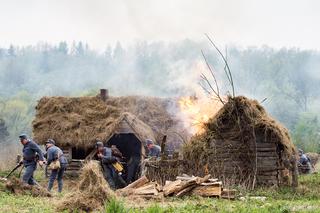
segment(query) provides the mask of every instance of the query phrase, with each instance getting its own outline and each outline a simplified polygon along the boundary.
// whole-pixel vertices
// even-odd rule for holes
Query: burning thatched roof
[[[232,98],[231,97],[221,110],[206,124],[207,130],[213,134],[215,139],[221,139],[238,140],[249,143],[251,138],[261,132],[265,135],[264,142],[268,142],[275,143],[281,147],[285,155],[290,156],[295,153],[295,147],[291,140],[287,129],[277,121],[272,118],[259,103],[258,101],[249,99],[243,96]]]
[[[119,122],[125,120],[143,140],[147,137],[158,139],[157,136],[165,133],[176,125],[177,121],[167,112],[166,108],[170,101],[166,99],[136,96],[129,96],[125,97],[110,97],[104,102],[98,97],[42,97],[36,107],[36,117],[33,123],[33,136],[36,141],[42,144],[49,138],[54,138],[59,145],[70,145],[80,147],[85,147],[92,146],[97,138],[104,140],[111,136],[112,132],[116,130],[116,126],[119,125]]]
[[[193,138],[197,139],[201,138],[201,141],[208,139],[231,140],[239,140],[245,143],[251,142],[250,140],[258,130],[265,132],[269,137],[264,139],[272,143],[276,143],[282,147],[283,147],[283,152],[287,155],[291,155],[295,153],[295,147],[291,141],[287,129],[281,124],[272,118],[256,100],[251,100],[242,96],[233,98],[229,98],[228,102],[218,111],[218,113],[205,124],[205,132]]]
[[[192,140],[184,147],[184,158],[187,159],[186,167],[201,174],[204,172],[204,166],[209,165],[212,171],[208,171],[212,174],[219,172],[222,173],[222,169],[229,169],[234,170],[238,167],[243,167],[246,171],[242,172],[242,177],[257,172],[254,168],[261,167],[261,164],[268,163],[263,161],[258,161],[259,165],[257,165],[257,144],[270,144],[271,148],[273,143],[275,148],[271,155],[276,157],[288,169],[290,169],[290,161],[295,157],[296,151],[295,147],[291,141],[287,129],[273,119],[257,101],[249,99],[240,95],[239,97],[229,97],[228,102],[219,110],[217,114],[208,121],[205,125],[205,130],[202,134],[194,136]],[[275,165],[271,169],[277,170],[277,166]]]

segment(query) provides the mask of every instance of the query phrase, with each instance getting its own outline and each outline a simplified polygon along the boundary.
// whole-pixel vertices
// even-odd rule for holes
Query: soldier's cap
[[[51,144],[55,145],[55,141],[52,139],[48,139],[46,142],[46,144]]]
[[[19,135],[20,140],[27,139],[28,138],[27,134],[23,134],[25,133]]]
[[[103,147],[104,147],[104,144],[100,141],[96,142],[95,148],[96,146],[96,148]]]
[[[146,139],[146,145],[154,144],[152,143],[154,142],[150,139]]]

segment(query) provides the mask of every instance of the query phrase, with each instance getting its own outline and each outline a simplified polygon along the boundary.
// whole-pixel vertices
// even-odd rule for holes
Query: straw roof
[[[107,141],[115,134],[127,134],[131,133],[135,135],[141,142],[145,142],[147,138],[148,139],[155,141],[154,133],[153,132],[151,128],[139,119],[134,115],[130,113],[126,112],[122,113],[120,117],[116,120],[115,120],[106,133],[105,137]]]
[[[276,145],[277,149],[277,154],[280,154],[282,160],[287,168],[291,166],[288,162],[294,157],[296,156],[296,149],[293,143],[291,142],[289,134],[286,128],[276,120],[274,120],[256,100],[251,100],[242,96],[236,97],[229,97],[228,102],[219,110],[217,114],[208,121],[205,125],[205,132],[199,135],[195,135],[183,148],[183,154],[185,159],[188,159],[188,163],[185,164],[186,168],[196,172],[198,167],[198,172],[203,172],[203,166],[209,164],[213,169],[214,165],[211,162],[215,162],[215,154],[218,145],[223,148],[218,153],[228,153],[228,149],[232,148],[239,152],[239,155],[231,156],[230,157],[238,158],[244,162],[248,162],[250,165],[254,163],[251,153],[257,152],[250,146],[259,143],[271,143]],[[237,142],[237,147],[231,146],[232,141]]]
[[[215,139],[219,139],[238,140],[249,143],[251,140],[256,138],[255,134],[259,134],[262,133],[265,137],[266,142],[276,143],[278,146],[282,147],[282,150],[287,157],[295,154],[296,149],[290,138],[288,131],[281,123],[272,118],[260,104],[258,101],[249,99],[243,96],[239,96],[234,98],[230,97],[227,103],[218,112],[214,117],[210,119],[206,125],[207,132],[214,136]]]
[[[113,133],[119,130],[121,124],[127,124],[141,141],[146,138],[157,139],[157,135],[164,133],[175,125],[176,121],[172,117],[167,111],[166,108],[170,101],[166,99],[138,96],[128,96],[126,97],[110,97],[105,102],[97,97],[44,97],[40,99],[36,108],[36,116],[33,122],[33,138],[39,143],[43,145],[48,138],[53,138],[61,146],[71,146],[87,148],[93,145],[97,138],[105,140],[112,136]]]

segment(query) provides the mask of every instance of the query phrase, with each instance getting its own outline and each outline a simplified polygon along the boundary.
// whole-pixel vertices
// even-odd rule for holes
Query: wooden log
[[[221,181],[217,181],[215,182],[202,183],[199,185],[206,186],[219,185],[220,185],[221,187],[222,183]]]
[[[144,185],[148,182],[149,182],[148,178],[145,176],[140,177],[138,180],[137,180],[125,187],[121,189],[121,191],[125,191],[125,190],[137,188]]]
[[[163,191],[163,187],[159,184],[156,182],[155,184],[155,188],[158,192],[162,192]]]
[[[209,174],[204,177],[202,179],[201,177],[197,177],[196,182],[198,184],[200,184],[208,181],[211,177],[211,175]]]
[[[158,195],[158,190],[156,188],[155,183],[150,183],[146,185],[138,188],[134,189],[134,192],[132,193],[139,195]]]
[[[187,181],[184,181],[179,184],[174,191],[174,194],[176,194],[183,190],[184,189],[190,186],[198,184],[197,183],[197,181],[198,177],[193,177],[193,178]]]
[[[193,189],[191,193],[194,195],[196,195],[206,197],[218,196],[219,198],[221,195],[222,190],[221,186],[217,186],[213,185],[215,186],[197,186]]]
[[[200,177],[194,177],[190,178],[186,181],[181,183],[177,188],[174,193],[176,197],[181,197],[188,193],[189,192],[198,185],[203,183],[209,180],[211,176],[210,174],[209,174],[202,178]]]
[[[191,191],[192,189],[196,187],[196,184],[192,185],[191,185],[183,189],[174,195],[177,197],[181,197],[185,195]]]
[[[164,185],[167,185],[173,182],[173,181],[166,180]]]
[[[176,180],[187,181],[193,179],[191,178],[195,178],[193,177],[188,176],[190,177],[178,176],[177,175]]]
[[[173,194],[177,187],[179,187],[179,185],[180,185],[182,181],[181,180],[178,180],[174,181],[168,184],[163,187],[164,196],[168,196],[172,194]]]

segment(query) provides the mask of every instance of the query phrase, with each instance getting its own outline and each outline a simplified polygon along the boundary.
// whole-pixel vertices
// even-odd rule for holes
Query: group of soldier
[[[50,175],[47,189],[50,192],[56,179],[58,182],[58,191],[61,192],[63,187],[63,176],[68,164],[67,160],[63,154],[62,150],[59,147],[55,146],[55,141],[52,139],[48,139],[46,142],[46,153],[43,153],[38,144],[33,141],[25,134],[21,134],[19,137],[20,141],[23,146],[23,154],[22,163],[25,169],[23,174],[22,179],[23,184],[30,185],[38,185],[37,181],[34,178],[34,173],[36,169],[38,163],[41,167],[45,164],[49,165],[55,161],[59,161],[59,168],[52,169]]]
[[[122,163],[125,159],[122,154],[117,147],[113,145],[110,147],[106,147],[102,142],[98,141],[96,144],[97,154],[97,158],[101,163],[102,168],[105,178],[112,189],[122,188],[134,181],[137,177],[139,172],[141,169],[141,153],[135,155],[133,154],[127,162],[127,168],[125,180],[121,169],[122,167]],[[160,146],[154,144],[152,140],[148,139],[146,141],[146,145],[148,149],[148,157],[153,157],[157,158],[160,157],[161,150]],[[116,167],[120,166],[120,170]]]
[[[47,189],[51,191],[56,179],[58,183],[58,192],[61,192],[63,187],[63,177],[68,165],[68,161],[64,155],[62,150],[56,145],[54,139],[48,139],[46,142],[46,153],[43,152],[37,143],[32,140],[25,134],[21,134],[19,137],[20,141],[23,146],[23,157],[21,163],[24,167],[24,172],[22,178],[23,184],[30,185],[39,185],[34,178],[34,174],[38,163],[41,167],[45,165],[49,166],[58,162],[58,167],[51,168]],[[136,179],[141,167],[141,155],[132,155],[128,161],[125,181],[121,171],[122,163],[124,158],[119,150],[116,146],[106,147],[101,141],[97,141],[95,146],[96,150],[96,157],[100,162],[104,176],[110,187],[113,189],[121,188],[132,182]],[[148,157],[153,157],[157,158],[160,157],[161,150],[160,146],[154,144],[152,140],[146,139],[146,145],[148,149]]]

